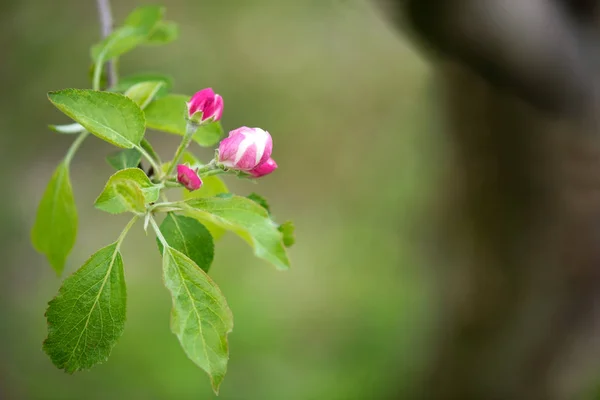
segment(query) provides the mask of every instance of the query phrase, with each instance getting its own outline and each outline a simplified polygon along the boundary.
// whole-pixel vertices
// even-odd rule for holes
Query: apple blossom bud
[[[243,126],[230,132],[228,137],[221,141],[219,148],[218,162],[229,168],[244,171],[249,171],[264,163],[270,158],[272,151],[272,139],[269,133],[259,128],[251,128]]]
[[[205,88],[193,95],[191,99],[187,104],[188,112],[188,119],[196,123],[201,123],[207,120],[216,121],[220,120],[223,112],[223,100],[221,96],[217,94],[215,94],[212,88]]]
[[[193,191],[199,189],[203,183],[201,179],[194,170],[183,164],[179,164],[177,167],[177,179],[179,183],[181,183],[184,187],[190,191]]]
[[[256,178],[264,176],[269,174],[273,172],[278,167],[276,162],[271,158],[270,157],[267,161],[257,166],[248,172]]]

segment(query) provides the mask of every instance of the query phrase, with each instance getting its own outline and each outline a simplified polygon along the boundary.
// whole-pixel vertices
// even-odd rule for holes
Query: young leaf
[[[96,364],[106,361],[112,349],[123,332],[126,315],[126,290],[123,272],[123,265],[117,242],[113,243],[97,252],[75,273],[64,281],[57,296],[50,301],[46,314],[48,325],[48,336],[42,347],[51,359],[55,366],[69,373],[90,368]]]
[[[145,44],[156,45],[162,45],[167,44],[177,39],[179,35],[179,30],[178,26],[175,22],[169,21],[159,21],[156,25],[147,40]]]
[[[246,197],[255,202],[265,209],[269,215],[271,214],[270,209],[270,207],[266,199],[262,196],[256,193],[252,193]]]
[[[211,380],[213,390],[218,394],[219,387],[226,373],[229,355],[227,339],[227,334],[233,330],[233,316],[220,289],[203,270],[198,267],[192,260],[177,250],[167,246],[163,252],[163,269],[165,285],[171,293],[173,305],[171,323],[171,330],[178,338],[186,354],[194,363],[207,372]]]
[[[142,156],[138,150],[134,149],[124,149],[110,155],[106,157],[107,163],[117,170],[120,170],[128,168],[136,168],[139,164],[141,160]]]
[[[55,171],[47,187],[39,205],[35,222],[31,234],[31,238],[34,248],[39,252],[45,254],[49,262],[59,276],[62,272],[68,255],[73,247],[76,240],[78,217],[69,175],[68,165],[63,161]]]
[[[48,93],[49,99],[57,108],[77,122],[94,135],[110,143],[123,148],[133,148],[139,144],[144,135],[145,123],[143,111],[129,98],[121,94],[77,89],[67,89]]]
[[[186,130],[186,125],[185,116],[187,111],[186,102],[190,100],[190,96],[174,94],[170,94],[154,101],[149,104],[145,110],[146,122],[148,128],[184,136]],[[223,130],[219,121],[203,125],[198,129],[193,138],[195,142],[202,146],[207,147],[211,146],[218,142],[223,135]]]
[[[159,186],[154,185],[142,170],[138,168],[127,168],[117,172],[110,177],[104,189],[95,202],[95,207],[108,213],[117,214],[131,210],[124,204],[115,189],[115,185],[119,182],[125,181],[139,186],[144,197],[144,204],[155,202],[159,196]]]
[[[279,224],[278,230],[282,233],[283,237],[283,242],[286,247],[291,247],[295,242],[295,227],[292,221],[287,221],[280,225]]]
[[[290,263],[283,242],[282,234],[278,230],[276,224],[270,219],[266,210],[252,200],[238,196],[225,197],[199,198],[190,200],[185,203],[184,210],[186,214],[199,220],[213,223],[236,234],[253,246],[255,255],[271,263],[279,269],[289,269]]]
[[[164,13],[164,8],[159,6],[144,6],[136,9],[127,17],[124,26],[116,29],[112,33],[91,49],[91,54],[92,58],[96,64],[100,64],[113,58],[121,55],[133,49],[147,40],[157,24],[161,20]]]
[[[194,218],[177,215],[173,213],[168,213],[160,226],[160,230],[169,246],[183,253],[198,265],[203,271],[208,272],[214,257],[214,248],[213,239],[207,228]],[[157,237],[157,244],[162,255],[163,249],[163,245]]]
[[[114,183],[114,192],[121,203],[129,211],[140,214],[145,213],[145,197],[140,186],[136,182],[128,180],[119,180]]]
[[[149,81],[145,82],[141,82],[130,87],[124,94],[126,96],[130,98],[143,110],[153,99],[164,84],[164,81]]]
[[[49,125],[48,127],[52,130],[58,133],[65,134],[77,134],[82,132],[86,129],[78,123],[71,123],[73,124],[55,125]]]
[[[124,77],[120,78],[117,84],[110,89],[111,91],[120,92],[124,92],[136,84],[144,82],[151,81],[157,82],[158,81],[163,82],[163,86],[161,87],[156,95],[157,98],[166,95],[171,88],[173,83],[172,77],[167,75],[158,73],[147,72],[145,73],[141,73],[129,75]]]

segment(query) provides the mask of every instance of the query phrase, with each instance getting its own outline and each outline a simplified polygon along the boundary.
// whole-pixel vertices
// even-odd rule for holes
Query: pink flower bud
[[[267,175],[273,172],[278,167],[275,161],[271,158],[270,157],[267,161],[257,166],[248,172],[252,175],[257,178],[260,177]]]
[[[225,166],[236,170],[249,171],[264,163],[270,158],[272,151],[272,139],[269,133],[259,128],[250,128],[244,126],[230,132],[228,137],[221,141],[219,148],[219,154],[218,161]]]
[[[179,164],[177,167],[177,176],[178,182],[182,184],[184,187],[190,191],[193,191],[198,189],[202,186],[203,182],[194,170],[183,164]]]
[[[221,119],[223,108],[223,100],[221,96],[217,94],[215,94],[212,88],[205,88],[193,95],[191,99],[187,104],[189,119],[196,122],[202,122],[208,119],[212,118],[213,121],[217,121]]]

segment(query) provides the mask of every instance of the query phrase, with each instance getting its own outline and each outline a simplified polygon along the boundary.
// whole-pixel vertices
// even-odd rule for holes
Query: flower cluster
[[[273,144],[271,135],[263,129],[243,126],[229,132],[229,136],[220,142],[217,157],[213,164],[224,171],[232,171],[246,175],[250,177],[257,178],[270,174],[277,168],[277,164],[271,157]],[[205,123],[220,121],[223,110],[223,99],[210,88],[206,88],[196,93],[187,104],[187,114],[188,123],[197,127]],[[202,185],[202,181],[198,175],[198,171],[180,163],[177,167],[177,180],[190,191],[199,189]]]

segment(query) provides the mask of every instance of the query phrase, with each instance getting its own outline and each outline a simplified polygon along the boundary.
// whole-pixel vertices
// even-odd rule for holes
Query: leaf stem
[[[82,131],[79,135],[73,142],[69,148],[65,156],[64,161],[66,165],[70,164],[75,154],[83,142],[89,134],[90,133],[86,131]]]
[[[162,170],[160,166],[157,162],[142,146],[136,145],[135,147],[147,160],[151,165],[155,172],[159,178],[160,179],[162,179],[163,175],[162,174]]]
[[[150,222],[159,240],[165,249],[169,247],[170,247],[167,242],[166,240],[160,231],[160,230],[154,218],[152,217],[150,217]]]
[[[176,151],[173,159],[169,166],[168,170],[165,177],[169,177],[174,171],[176,166],[184,152],[186,150],[199,126],[199,125],[188,121],[186,128],[186,132],[179,146]]]
[[[135,215],[128,223],[123,230],[119,236],[116,243],[117,243],[116,250],[117,251],[119,251],[121,245],[124,239],[131,228],[135,223],[139,217],[138,215]]]
[[[110,0],[97,0],[97,5],[101,28],[102,37],[105,38],[111,34],[113,29],[113,21]],[[108,61],[106,64],[107,74],[108,72],[107,81],[107,86],[110,87],[116,85],[118,78],[115,61]],[[94,72],[94,89],[99,91],[99,85],[102,67],[101,64]]]

